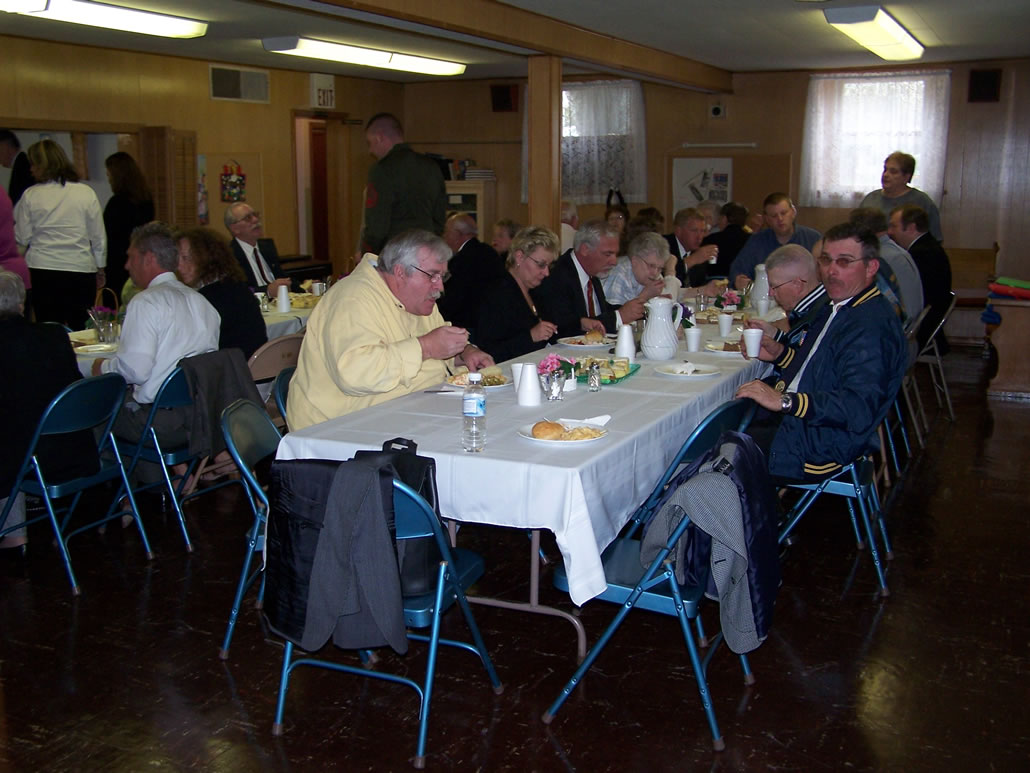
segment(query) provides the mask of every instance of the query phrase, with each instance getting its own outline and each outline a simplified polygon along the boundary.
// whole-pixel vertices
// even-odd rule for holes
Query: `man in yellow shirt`
[[[449,367],[465,364],[472,372],[493,364],[492,357],[469,343],[467,330],[447,325],[435,305],[441,293],[451,250],[442,239],[426,231],[409,230],[388,241],[379,258],[367,253],[353,273],[333,286],[311,314],[288,396],[287,421],[293,431],[443,382]]]

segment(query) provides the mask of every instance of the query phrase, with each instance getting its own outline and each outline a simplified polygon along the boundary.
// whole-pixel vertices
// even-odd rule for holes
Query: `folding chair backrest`
[[[255,476],[254,468],[259,462],[276,453],[281,436],[263,408],[248,400],[239,399],[229,406],[222,412],[221,423],[227,448],[253,492],[264,500],[266,499],[260,484]]]
[[[905,336],[907,341],[910,341],[914,340],[922,323],[930,310],[930,306],[926,304],[917,317],[911,318],[905,328]]]
[[[957,296],[955,292],[951,290],[950,294],[951,298],[948,308],[930,335],[926,340],[927,341],[920,353],[920,356],[930,353],[937,335],[942,329],[948,320],[956,304]]]
[[[272,339],[257,349],[248,361],[248,366],[253,378],[257,382],[271,380],[277,376],[283,368],[296,365],[304,333],[300,332]]]
[[[449,553],[449,546],[444,536],[442,526],[434,511],[423,497],[406,484],[395,478],[393,482],[394,488],[394,510],[396,539],[401,540],[434,536],[445,558]]]
[[[296,366],[292,365],[282,369],[276,377],[273,387],[273,394],[276,406],[281,416],[285,419],[288,393],[291,380],[296,370]]]
[[[745,431],[757,409],[757,404],[750,399],[738,398],[722,404],[707,415],[687,438],[644,503],[638,508],[632,519],[637,525],[654,509],[668,483],[681,465],[687,463],[702,454],[714,445],[725,430]],[[630,530],[630,535],[635,531],[635,527]]]
[[[37,436],[63,434],[89,429],[105,424],[110,425],[124,401],[126,382],[121,375],[112,373],[80,380],[71,384],[53,399],[41,418],[37,428]]]
[[[184,371],[180,367],[176,367],[164,381],[155,398],[153,405],[154,409],[185,406],[192,405],[193,400]]]

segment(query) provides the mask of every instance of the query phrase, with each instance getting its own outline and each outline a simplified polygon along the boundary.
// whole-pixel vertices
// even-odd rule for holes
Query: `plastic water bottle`
[[[466,452],[480,452],[484,445],[486,433],[486,395],[481,383],[482,377],[481,373],[470,373],[468,377],[468,384],[464,391],[462,404],[463,408],[463,420],[462,443]]]

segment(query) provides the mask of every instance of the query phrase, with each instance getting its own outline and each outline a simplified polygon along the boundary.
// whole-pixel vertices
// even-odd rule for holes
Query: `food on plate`
[[[540,421],[533,425],[532,430],[532,434],[534,438],[550,440],[560,440],[565,432],[565,427],[559,423],[548,421]]]
[[[603,383],[610,383],[615,380],[623,378],[630,374],[631,367],[628,358],[617,358],[613,359],[605,358],[588,357],[581,358],[577,364],[577,371],[580,373],[587,373],[591,365],[596,363],[599,366]]]
[[[536,423],[531,430],[533,438],[548,440],[571,441],[580,441],[598,438],[605,434],[604,430],[596,427],[578,426],[567,428],[560,423],[545,420]]]
[[[291,293],[289,295],[291,308],[297,309],[312,308],[317,304],[321,296],[315,296],[308,293]]]
[[[585,333],[583,337],[584,342],[588,344],[595,344],[604,343],[606,340],[606,335],[601,331],[594,329]]]
[[[679,375],[691,375],[697,370],[697,366],[688,361],[684,361],[684,363],[674,366],[672,372]]]
[[[593,439],[602,436],[604,431],[594,427],[580,426],[566,430],[560,439],[568,441],[577,441]]]
[[[509,379],[503,374],[503,370],[498,366],[489,366],[479,371],[482,375],[481,385],[485,387],[492,386],[502,386],[509,383]],[[458,386],[467,386],[468,382],[468,368],[463,366],[456,370],[455,374],[446,378],[447,383]]]

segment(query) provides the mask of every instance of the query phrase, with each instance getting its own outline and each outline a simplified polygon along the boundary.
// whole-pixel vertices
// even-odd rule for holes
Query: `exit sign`
[[[316,109],[327,110],[332,110],[336,108],[335,99],[335,76],[330,74],[319,74],[315,73],[310,75],[310,102],[312,107]]]

